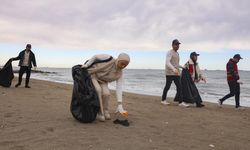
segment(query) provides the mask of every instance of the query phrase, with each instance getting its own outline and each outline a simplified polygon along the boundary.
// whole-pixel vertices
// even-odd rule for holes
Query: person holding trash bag
[[[206,80],[204,76],[202,74],[197,61],[198,59],[199,54],[195,53],[197,52],[193,52],[190,54],[190,58],[188,61],[184,66],[181,75],[181,82],[183,94],[182,95],[185,103],[195,103],[196,105],[196,107],[203,107],[206,105],[202,104],[202,99],[196,86],[195,83],[197,83],[201,80],[204,80],[202,81],[206,82]],[[175,101],[177,101],[181,95],[177,94],[176,93]]]
[[[108,106],[109,101],[110,97],[110,92],[108,87],[108,83],[115,81],[116,81],[116,94],[118,106],[117,107],[116,112],[121,115],[126,117],[128,116],[128,112],[123,108],[122,89],[123,75],[123,69],[129,64],[130,60],[130,59],[129,55],[125,53],[120,53],[117,59],[115,59],[111,56],[106,54],[95,55],[83,65],[82,64],[82,68],[87,68],[88,72],[91,76],[92,82],[94,86],[98,96],[100,104],[100,111],[97,115],[97,119],[100,121],[110,120],[111,119]]]
[[[184,107],[189,107],[189,105],[184,102],[182,94],[182,88],[180,80],[180,75],[179,68],[181,68],[180,63],[179,65],[180,60],[179,53],[178,53],[180,42],[176,39],[172,41],[172,49],[168,51],[166,57],[165,71],[166,79],[166,83],[163,92],[162,97],[161,104],[166,105],[170,105],[169,101],[168,103],[167,100],[167,94],[170,88],[173,81],[174,81],[175,85],[176,85],[177,93],[179,96],[178,98],[179,106]]]
[[[21,85],[22,79],[23,74],[26,73],[26,79],[25,88],[30,88],[29,83],[29,81],[31,73],[32,63],[34,66],[36,70],[37,65],[36,64],[35,54],[31,51],[31,44],[27,44],[25,50],[21,51],[17,57],[10,59],[13,61],[20,60],[19,63],[20,68],[19,73],[18,83],[14,86],[17,87],[19,87]]]

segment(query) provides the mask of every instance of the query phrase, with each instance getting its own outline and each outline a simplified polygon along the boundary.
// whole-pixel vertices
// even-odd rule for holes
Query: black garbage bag
[[[77,65],[72,68],[72,74],[74,82],[73,89],[72,99],[71,103],[70,110],[74,118],[79,121],[85,123],[89,123],[93,122],[96,118],[96,116],[100,109],[99,99],[94,86],[92,82],[91,77],[86,69],[82,69],[80,65]]]
[[[10,87],[13,79],[14,77],[12,65],[11,62],[13,61],[10,59],[4,66],[1,70],[0,68],[0,86],[6,87]]]
[[[183,101],[187,103],[202,103],[202,100],[198,90],[188,70],[189,69],[183,69],[182,72],[181,77],[181,81],[183,96]],[[177,93],[175,97],[174,101],[178,101],[178,100],[180,97],[179,93]]]

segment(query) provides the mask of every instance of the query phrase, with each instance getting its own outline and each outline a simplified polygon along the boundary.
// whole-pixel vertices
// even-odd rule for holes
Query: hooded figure
[[[110,120],[111,118],[109,113],[108,104],[110,97],[110,91],[108,87],[108,83],[115,81],[116,81],[116,95],[118,104],[116,112],[121,114],[123,116],[127,116],[128,112],[123,109],[122,101],[122,91],[123,73],[123,69],[129,64],[130,60],[130,59],[129,55],[125,53],[120,53],[117,59],[115,59],[111,56],[106,54],[95,55],[83,65],[82,64],[82,68],[87,68],[88,72],[91,76],[92,81],[98,96],[100,103],[100,111],[97,116],[97,118],[101,121]]]

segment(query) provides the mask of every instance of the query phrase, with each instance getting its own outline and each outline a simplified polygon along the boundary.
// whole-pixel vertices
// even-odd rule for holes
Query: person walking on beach
[[[195,83],[199,83],[201,80],[205,82],[206,84],[206,79],[203,75],[200,69],[198,61],[198,57],[200,54],[195,53],[197,52],[192,52],[190,55],[190,59],[188,61],[185,65],[184,67],[188,69],[190,74],[192,78]]]
[[[240,84],[242,84],[244,83],[240,81],[240,75],[239,77],[238,67],[237,65],[240,60],[243,59],[240,55],[241,54],[235,54],[234,57],[229,60],[226,66],[227,74],[227,79],[230,91],[230,93],[226,95],[222,98],[218,100],[218,103],[220,107],[221,107],[224,101],[229,98],[235,96],[235,103],[236,103],[235,107],[237,108],[241,108],[240,103]]]
[[[166,79],[166,84],[164,90],[163,89],[162,99],[161,103],[164,105],[168,105],[171,103],[168,103],[166,99],[168,91],[170,88],[173,81],[174,81],[175,84],[177,89],[177,94],[180,95],[179,100],[178,98],[179,104],[179,106],[185,107],[189,107],[189,105],[184,102],[183,103],[182,89],[180,79],[180,73],[179,68],[181,68],[180,64],[179,66],[180,57],[179,59],[179,54],[177,51],[179,50],[179,46],[181,43],[176,39],[172,41],[172,49],[167,52],[166,59],[165,69]]]
[[[108,107],[108,103],[110,98],[110,91],[108,87],[108,83],[115,81],[116,81],[116,94],[118,105],[116,111],[118,113],[122,115],[123,116],[127,116],[128,112],[123,109],[122,101],[123,103],[122,95],[123,69],[129,64],[130,60],[130,59],[129,55],[125,53],[120,53],[117,59],[115,59],[111,56],[106,54],[95,55],[83,65],[82,64],[82,68],[87,68],[88,71],[91,76],[93,84],[96,90],[100,103],[100,111],[97,116],[97,118],[100,121],[110,120],[111,119]]]
[[[185,64],[184,68],[187,68],[191,76],[194,83],[199,83],[200,81],[204,81],[206,84],[206,79],[203,75],[200,69],[198,61],[198,57],[200,54],[195,53],[197,52],[193,52],[190,54],[190,58],[186,64]],[[195,102],[197,107],[204,107],[204,103],[203,105],[202,102],[201,98],[199,97],[200,100],[199,100]]]
[[[29,85],[29,81],[31,73],[32,63],[34,66],[36,70],[37,65],[36,64],[36,60],[35,55],[31,50],[31,44],[27,44],[25,50],[21,51],[17,57],[10,59],[13,61],[20,60],[19,63],[20,68],[19,73],[18,83],[14,86],[17,87],[19,87],[21,85],[22,81],[22,77],[24,73],[26,73],[26,77],[25,88],[32,88]]]

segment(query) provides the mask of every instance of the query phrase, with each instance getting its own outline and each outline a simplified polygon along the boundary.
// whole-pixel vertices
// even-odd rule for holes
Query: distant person
[[[12,61],[20,60],[19,63],[20,68],[19,73],[18,83],[14,86],[17,87],[19,87],[21,85],[22,81],[22,77],[24,73],[26,73],[26,77],[25,88],[32,88],[29,85],[29,81],[31,73],[32,63],[34,66],[36,70],[37,65],[36,64],[35,54],[31,51],[31,44],[27,44],[26,47],[26,49],[20,52],[18,56],[16,58],[12,58]]]
[[[169,90],[173,81],[174,81],[175,84],[177,89],[177,94],[180,95],[179,100],[178,98],[179,104],[179,106],[185,107],[189,107],[189,105],[184,102],[183,103],[182,89],[180,79],[180,73],[179,69],[181,66],[179,65],[180,57],[179,59],[179,54],[177,51],[179,50],[179,46],[181,43],[176,39],[172,41],[172,49],[167,52],[166,59],[165,69],[166,79],[166,84],[164,90],[163,89],[162,99],[161,103],[164,105],[168,105],[171,104],[166,101],[168,90]]]
[[[185,65],[184,68],[187,68],[191,76],[194,83],[199,83],[201,80],[205,82],[206,84],[206,80],[201,71],[199,66],[198,59],[199,54],[195,53],[197,52],[192,52],[190,55],[190,59],[188,61]],[[202,100],[201,100],[200,96],[197,97],[199,98],[196,98],[195,102],[197,107],[204,107],[204,104],[202,104]],[[198,94],[197,92],[195,95],[199,95],[199,93],[197,88],[197,90]],[[183,94],[184,96],[184,93]]]
[[[116,81],[116,95],[118,104],[116,112],[122,115],[123,116],[127,116],[128,112],[123,109],[122,101],[123,103],[122,95],[123,73],[123,69],[129,64],[130,60],[130,58],[128,54],[123,53],[119,54],[119,55],[117,59],[115,59],[111,56],[106,54],[95,55],[83,65],[82,64],[82,68],[87,68],[88,71],[91,76],[93,84],[96,90],[100,103],[100,108],[101,108],[100,112],[97,116],[97,118],[100,121],[110,120],[111,119],[108,107],[109,107],[110,91],[108,87],[108,83],[115,81]]]
[[[238,67],[237,65],[240,60],[240,59],[244,59],[239,55],[241,54],[235,54],[233,58],[230,59],[226,66],[227,74],[227,79],[230,91],[230,93],[226,95],[222,98],[218,100],[218,103],[220,107],[221,107],[224,101],[229,98],[235,96],[235,100],[236,106],[234,107],[238,108],[241,108],[240,103],[240,84],[242,84],[244,83],[240,81],[240,75],[239,77]]]

